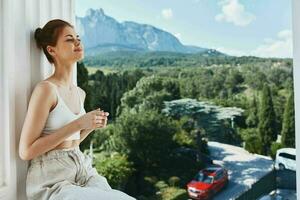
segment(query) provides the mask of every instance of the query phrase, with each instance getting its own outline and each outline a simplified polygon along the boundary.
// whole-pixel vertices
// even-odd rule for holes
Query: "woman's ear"
[[[55,51],[53,47],[48,45],[46,48],[47,52],[52,56],[55,56]]]

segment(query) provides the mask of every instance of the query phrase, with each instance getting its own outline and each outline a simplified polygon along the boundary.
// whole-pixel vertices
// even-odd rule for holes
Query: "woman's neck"
[[[53,75],[54,78],[58,81],[59,81],[59,84],[65,87],[70,88],[72,85],[73,68],[73,64],[71,65],[61,65],[55,64],[55,71]]]

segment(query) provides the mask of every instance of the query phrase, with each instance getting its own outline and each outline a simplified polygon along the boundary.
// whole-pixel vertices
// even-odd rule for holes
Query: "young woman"
[[[37,28],[35,32],[35,37],[37,45],[44,53],[50,63],[54,64],[55,72],[48,78],[38,83],[35,87],[32,93],[22,131],[19,146],[19,156],[24,160],[30,160],[29,165],[26,182],[26,193],[29,200],[128,200],[136,199],[120,191],[112,189],[105,178],[97,173],[96,169],[92,167],[91,159],[80,151],[79,145],[88,135],[92,131],[106,126],[108,113],[100,110],[100,108],[87,113],[85,112],[84,107],[85,92],[80,88],[72,84],[72,76],[74,63],[83,58],[83,47],[71,24],[62,20],[57,19],[49,21],[43,28]]]

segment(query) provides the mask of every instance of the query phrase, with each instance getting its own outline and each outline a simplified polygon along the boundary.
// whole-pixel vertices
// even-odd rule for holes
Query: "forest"
[[[249,57],[233,57],[215,53],[209,54],[185,54],[165,52],[156,53],[116,52],[86,58],[81,62],[77,64],[77,75],[78,85],[86,92],[85,107],[86,112],[99,108],[110,113],[107,127],[93,131],[80,145],[82,150],[89,150],[92,143],[95,156],[93,164],[99,173],[103,174],[112,186],[140,199],[187,199],[185,185],[199,169],[205,167],[209,152],[207,146],[207,141],[216,141],[243,147],[250,152],[269,156],[273,158],[278,148],[295,146],[292,59],[284,59]],[[111,68],[115,72],[107,73],[106,68]]]

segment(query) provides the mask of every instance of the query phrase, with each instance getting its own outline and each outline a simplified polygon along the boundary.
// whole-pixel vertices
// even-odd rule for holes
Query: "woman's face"
[[[84,54],[83,45],[82,45],[79,37],[76,33],[73,28],[72,28],[68,26],[64,28],[63,29],[58,38],[56,46],[51,48],[53,52],[52,53],[54,54],[51,54],[57,62],[59,62],[69,64],[76,62],[84,58]]]

